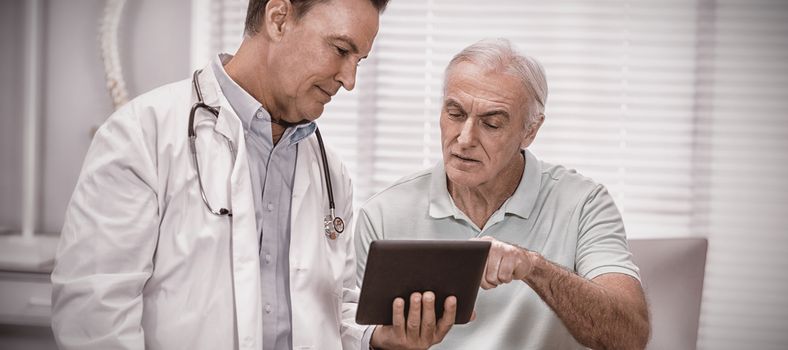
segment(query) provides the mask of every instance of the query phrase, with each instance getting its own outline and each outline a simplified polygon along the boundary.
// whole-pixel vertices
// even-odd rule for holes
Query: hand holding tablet
[[[400,344],[421,344],[424,349],[441,341],[453,324],[467,323],[471,320],[475,302],[491,242],[479,241],[420,240],[390,240],[386,241],[373,241],[370,246],[356,318],[357,324],[378,324],[373,334],[373,345],[387,348]]]
[[[457,304],[455,324],[463,324],[470,321],[491,242],[483,241],[447,240],[385,240],[371,242],[356,317],[357,324],[391,325],[393,318],[392,302],[397,298],[402,298],[404,302],[404,310],[409,310],[411,293],[430,291],[434,293],[436,318],[440,319],[443,314],[447,297],[454,296]]]
[[[396,298],[392,305],[393,317],[393,325],[378,325],[373,332],[370,344],[377,349],[393,349],[402,348],[404,344],[408,349],[427,349],[433,345],[441,342],[451,328],[455,321],[456,309],[456,298],[452,296],[445,299],[444,306],[444,313],[440,319],[436,321],[435,312],[435,294],[429,291],[423,293],[413,292],[409,299],[409,310],[405,311],[405,301],[401,298]]]

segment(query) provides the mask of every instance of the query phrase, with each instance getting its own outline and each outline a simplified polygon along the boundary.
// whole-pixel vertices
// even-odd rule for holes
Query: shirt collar
[[[215,73],[216,79],[223,94],[232,108],[236,113],[241,121],[245,130],[249,130],[252,119],[260,110],[270,120],[270,116],[258,101],[231,79],[225,70],[223,65],[227,63],[233,56],[228,54],[218,54],[211,62],[212,68]]]
[[[442,218],[454,215],[456,207],[453,203],[448,191],[446,175],[443,160],[439,160],[434,167],[431,176],[431,180],[429,190],[429,215],[434,218]]]
[[[293,130],[289,137],[290,141],[289,141],[291,145],[299,142],[311,135],[312,135],[317,128],[316,122],[311,122],[306,124],[298,125],[292,128]]]
[[[267,127],[270,127],[271,117],[268,111],[263,107],[261,103],[236,83],[225,71],[224,66],[233,56],[222,52],[211,61],[212,68],[215,73],[217,81],[228,102],[240,119],[245,130],[249,131],[252,119],[256,117],[265,121]],[[288,140],[291,145],[299,142],[314,133],[317,125],[313,122],[296,126],[288,129],[283,136],[283,139]]]
[[[502,207],[507,214],[512,214],[528,219],[536,203],[539,191],[541,187],[541,163],[528,149],[523,150],[525,161],[524,171],[520,183],[512,196],[504,203]]]
[[[502,210],[506,213],[516,215],[521,217],[527,219],[534,208],[541,185],[541,164],[537,158],[528,150],[523,150],[525,161],[524,173],[517,188],[512,196],[506,200],[502,206]],[[429,194],[429,215],[435,219],[453,216],[457,218],[464,216],[456,206],[453,201],[448,191],[446,175],[442,160],[437,162],[432,172]]]

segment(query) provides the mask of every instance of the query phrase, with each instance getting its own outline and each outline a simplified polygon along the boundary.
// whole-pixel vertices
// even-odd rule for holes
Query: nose
[[[356,81],[357,65],[351,60],[347,60],[341,64],[340,69],[335,78],[339,82],[341,83],[344,88],[348,91],[353,90]]]
[[[472,146],[476,138],[476,130],[475,119],[469,117],[464,120],[461,128],[460,133],[457,139],[459,146]]]

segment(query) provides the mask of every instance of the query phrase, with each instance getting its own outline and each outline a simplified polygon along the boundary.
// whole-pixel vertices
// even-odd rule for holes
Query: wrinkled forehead
[[[444,102],[452,100],[461,104],[474,103],[479,103],[484,106],[497,107],[506,106],[515,111],[524,107],[527,103],[527,93],[520,79],[512,74],[505,73],[503,68],[493,68],[485,67],[470,61],[463,61],[455,64],[447,70],[444,82]]]

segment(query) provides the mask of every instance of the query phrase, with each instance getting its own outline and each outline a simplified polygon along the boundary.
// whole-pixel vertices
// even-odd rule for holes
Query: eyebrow
[[[509,114],[506,110],[500,109],[493,109],[495,110],[488,111],[478,115],[481,118],[489,117],[493,116],[500,115],[506,118],[506,119],[510,119],[510,115]]]
[[[350,48],[351,53],[356,54],[360,53],[358,47],[350,37],[346,35],[342,34],[338,35],[335,35],[331,37],[332,40],[336,40],[341,41],[347,44]],[[363,59],[367,58],[366,54],[365,56],[361,57],[361,59]]]
[[[451,98],[447,98],[444,104],[444,106],[448,108],[451,107],[452,107],[460,109],[461,112],[465,113],[465,111],[461,105],[455,100]]]
[[[506,118],[506,119],[510,119],[510,114],[506,110],[498,108],[500,109],[495,109],[482,113],[477,116],[480,118],[485,118],[500,115]],[[445,107],[452,107],[460,109],[464,113],[466,112],[459,103],[455,100],[449,97],[444,104]]]

